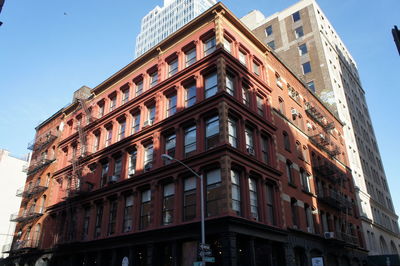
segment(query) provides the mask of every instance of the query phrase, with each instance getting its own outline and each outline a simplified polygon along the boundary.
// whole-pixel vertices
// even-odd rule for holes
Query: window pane
[[[311,72],[311,66],[310,62],[307,62],[303,64],[302,63],[303,73],[306,74]]]
[[[273,32],[272,25],[268,26],[265,30],[267,36],[269,36],[273,34]]]
[[[205,78],[205,98],[208,98],[216,94],[217,92],[217,75],[218,74],[214,73]]]
[[[196,48],[194,48],[192,49],[186,53],[186,67],[190,66],[191,65],[196,62]]]
[[[214,51],[215,51],[216,42],[215,41],[215,37],[213,37],[204,42],[204,56],[206,56],[213,52]]]
[[[235,92],[234,84],[235,78],[233,76],[229,75],[227,75],[226,78],[226,89],[229,95],[234,96],[234,90]]]
[[[196,86],[194,83],[186,88],[186,93],[185,97],[186,107],[189,107],[195,104],[196,100]]]
[[[207,172],[207,185],[209,185],[221,182],[221,180],[220,169],[215,169],[217,170],[214,170]]]

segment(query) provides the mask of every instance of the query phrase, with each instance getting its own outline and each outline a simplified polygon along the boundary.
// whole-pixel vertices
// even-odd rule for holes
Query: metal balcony
[[[27,171],[27,175],[30,175],[35,173],[51,163],[56,159],[49,159],[43,158],[35,161],[31,161],[31,163],[29,167],[28,167],[26,171]]]
[[[10,244],[11,248],[10,252],[11,251],[19,251],[27,249],[34,249],[38,247],[38,241],[33,239],[28,239],[30,240],[16,240],[11,246]]]
[[[325,191],[323,192],[319,191],[318,194],[318,199],[326,204],[331,206],[332,207],[342,211],[345,211],[352,208],[352,202],[345,198],[344,196],[337,192],[331,189],[332,190]]]
[[[22,197],[26,198],[32,196],[36,194],[38,194],[46,190],[49,187],[46,185],[35,185],[34,187],[25,189],[24,187],[18,189],[15,196]]]
[[[35,211],[34,208],[31,208],[31,210],[26,212],[24,212],[21,214],[17,213],[13,214],[11,214],[10,219],[10,221],[15,222],[23,222],[28,221],[34,219],[43,215],[43,210]]]
[[[330,241],[337,241],[344,242],[357,246],[359,245],[358,238],[354,236],[353,235],[338,231],[334,231],[336,232],[325,232],[325,239],[329,240]]]
[[[27,148],[33,151],[34,150],[40,150],[47,146],[48,144],[52,142],[57,138],[59,134],[58,132],[56,133],[49,131],[51,132],[44,133],[44,134],[39,136],[34,140],[29,143]]]
[[[314,164],[314,161],[313,164],[313,169],[316,176],[324,178],[329,180],[334,184],[340,183],[341,179],[344,177],[344,173],[340,170],[334,165],[330,163],[326,162],[318,164]]]

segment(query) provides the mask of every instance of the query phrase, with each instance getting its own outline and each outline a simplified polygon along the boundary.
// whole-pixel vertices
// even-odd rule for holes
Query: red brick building
[[[23,195],[20,216],[26,206],[25,202],[46,194],[45,211],[29,220],[19,221],[13,246],[10,251],[10,261],[31,265],[37,262],[47,265],[119,265],[125,257],[131,265],[192,265],[196,261],[200,234],[200,181],[178,163],[163,161],[160,155],[165,153],[182,161],[204,176],[206,216],[206,242],[210,244],[216,265],[310,265],[312,258],[322,257],[326,265],[361,265],[366,253],[361,235],[351,173],[347,166],[341,122],[308,91],[302,82],[225,7],[219,3],[93,89],[83,87],[75,93],[73,103],[56,114],[38,128],[38,136],[47,130],[57,130],[51,145],[57,158],[28,176],[27,185],[50,172],[50,180],[45,189],[32,198]],[[27,230],[40,224],[41,230],[33,239]],[[35,245],[20,247],[15,242],[35,239]],[[35,149],[34,158],[41,158],[41,149]]]

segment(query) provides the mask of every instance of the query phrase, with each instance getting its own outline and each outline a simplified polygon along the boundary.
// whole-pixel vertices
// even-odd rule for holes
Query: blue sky
[[[0,97],[2,104],[0,111],[0,148],[4,148],[16,155],[24,155],[27,151],[27,143],[34,138],[34,127],[71,101],[73,91],[84,85],[94,87],[131,61],[134,55],[135,38],[139,31],[141,18],[156,5],[163,5],[161,0],[132,1],[122,0],[113,1],[97,0],[73,1],[59,0],[21,1],[6,0],[0,18],[4,23],[0,28]],[[400,57],[396,50],[390,30],[396,24],[400,26],[400,18],[397,13],[400,8],[400,0],[372,1],[349,0],[343,1],[320,0],[318,3],[357,62],[362,83],[365,90],[370,112],[397,213],[400,211],[400,183],[397,170],[400,146],[396,139],[400,130],[398,101]],[[227,0],[222,2],[240,18],[253,9],[258,9],[268,16],[295,3],[295,0],[258,1],[254,0]]]

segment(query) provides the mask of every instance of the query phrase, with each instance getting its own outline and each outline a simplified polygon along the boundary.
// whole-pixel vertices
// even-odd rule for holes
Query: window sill
[[[290,182],[288,182],[288,185],[294,188],[298,188],[297,187],[294,183]]]
[[[306,190],[302,189],[302,192],[309,195],[314,196],[315,196],[313,193]]]

